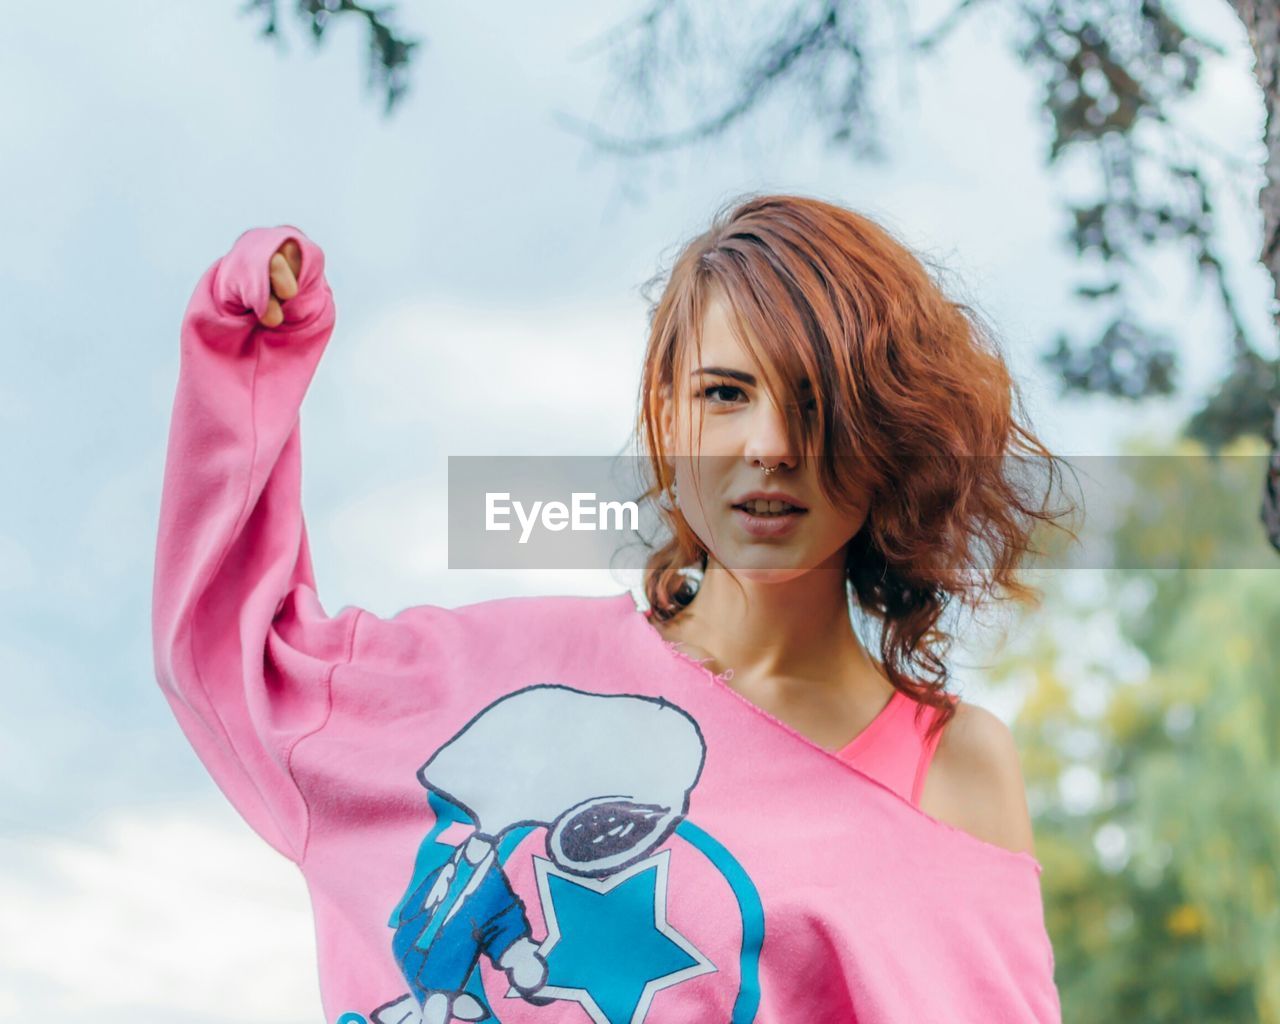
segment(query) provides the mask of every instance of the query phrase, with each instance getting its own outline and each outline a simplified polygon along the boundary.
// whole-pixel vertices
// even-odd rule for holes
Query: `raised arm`
[[[309,828],[306,805],[290,772],[293,747],[325,724],[330,674],[349,659],[359,609],[349,607],[330,619],[318,601],[301,504],[300,405],[333,329],[335,314],[321,250],[297,228],[288,225],[247,230],[201,277],[182,321],[180,363],[164,476],[154,576],[152,622],[157,679],[181,727],[215,781],[253,829],[284,856],[301,861]]]

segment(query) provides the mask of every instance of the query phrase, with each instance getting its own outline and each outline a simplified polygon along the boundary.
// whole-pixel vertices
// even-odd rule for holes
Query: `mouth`
[[[762,541],[778,541],[788,538],[799,531],[801,519],[808,514],[808,510],[789,502],[776,499],[750,499],[732,506],[738,526],[749,537]]]
[[[770,519],[791,516],[799,516],[807,513],[807,509],[784,501],[776,500],[764,500],[756,499],[732,505],[732,508],[737,509],[753,517],[763,519]]]

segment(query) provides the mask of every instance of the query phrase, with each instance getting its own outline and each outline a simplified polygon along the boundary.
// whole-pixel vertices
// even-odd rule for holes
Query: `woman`
[[[909,695],[931,714],[910,800],[932,815],[1008,849],[1033,851],[1032,833],[1016,748],[1009,730],[994,714],[946,695],[947,669],[934,631],[950,599],[978,608],[1001,587],[1024,599],[1034,594],[1014,578],[1034,521],[1057,519],[1019,493],[1001,454],[1035,456],[1055,479],[1056,460],[1014,417],[1009,371],[971,311],[948,300],[910,253],[865,216],[816,200],[769,195],[723,211],[710,230],[686,247],[653,311],[638,427],[652,458],[655,491],[709,494],[709,500],[667,510],[673,540],[646,567],[646,594],[662,634],[730,673],[736,690],[822,746],[844,752],[897,694]],[[847,589],[851,582],[860,611],[883,622],[881,662],[870,657],[852,627]],[[756,518],[742,504],[747,493],[786,501],[795,510]],[[695,608],[686,569],[702,568]],[[675,481],[666,454],[677,449]]]
[[[302,870],[313,898],[325,1019],[346,1024],[431,1021],[1058,1021],[1060,1012],[1016,750],[999,720],[947,695],[941,615],[950,600],[1031,594],[1012,578],[1034,522],[1054,519],[1014,486],[1004,455],[1049,455],[1014,418],[1009,374],[966,310],[947,301],[908,251],[865,217],[809,198],[765,195],[740,203],[685,249],[653,311],[639,422],[673,538],[648,561],[643,614],[630,596],[505,598],[453,609],[421,604],[387,619],[349,606],[330,617],[318,599],[300,501],[299,405],[334,327],[322,251],[294,226],[248,230],[202,277],[187,312],[160,519],[154,601],[156,673],[177,719],[212,775],[252,828]],[[868,655],[851,624],[850,592],[859,614],[882,622],[879,660]]]

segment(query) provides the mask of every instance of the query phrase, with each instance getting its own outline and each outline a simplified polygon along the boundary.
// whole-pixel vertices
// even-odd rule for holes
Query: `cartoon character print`
[[[389,920],[392,953],[410,991],[387,1001],[369,1014],[374,1024],[447,1024],[451,1021],[499,1021],[491,999],[503,996],[503,1015],[515,1021],[592,1021],[598,1024],[641,1024],[660,991],[718,971],[706,938],[697,944],[670,919],[680,907],[670,899],[673,849],[682,853],[684,889],[699,893],[718,888],[739,912],[737,991],[731,1016],[734,1024],[749,1024],[757,1006],[756,963],[763,938],[763,913],[751,880],[722,845],[686,819],[690,795],[701,775],[707,747],[691,715],[663,698],[588,692],[545,682],[514,691],[486,706],[433,754],[417,772],[437,820],[420,848],[413,877]]]

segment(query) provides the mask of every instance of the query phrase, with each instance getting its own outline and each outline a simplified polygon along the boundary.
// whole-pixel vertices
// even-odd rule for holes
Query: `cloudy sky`
[[[1099,402],[1062,404],[1034,356],[1056,327],[1086,322],[1067,299],[1075,271],[1061,245],[1060,185],[1042,172],[1045,132],[1032,84],[1007,54],[1000,20],[979,15],[927,66],[886,62],[879,86],[886,162],[869,168],[830,148],[784,100],[719,144],[638,166],[595,154],[554,115],[599,116],[608,67],[580,49],[638,8],[628,3],[401,4],[400,26],[428,41],[417,56],[409,99],[391,120],[363,85],[365,37],[356,25],[338,28],[317,52],[281,2],[286,51],[262,41],[236,2],[14,5],[0,39],[0,129],[8,143],[0,169],[0,415],[7,500],[0,508],[0,666],[6,713],[0,721],[0,947],[0,1018],[118,1021],[310,1023],[320,1016],[307,896],[299,876],[233,814],[185,742],[153,680],[149,626],[152,552],[182,313],[199,275],[249,226],[295,223],[323,247],[339,313],[335,335],[303,408],[304,498],[321,596],[330,611],[355,603],[387,616],[418,602],[456,605],[512,592],[609,593],[629,583],[601,573],[450,573],[445,567],[444,484],[449,454],[615,454],[627,444],[645,323],[639,286],[730,197],[753,190],[800,191],[852,204],[951,267],[1001,330],[1042,436],[1064,454],[1113,452],[1126,431],[1170,429],[1189,400],[1151,405],[1140,415]],[[1239,156],[1260,159],[1260,115],[1244,35],[1223,4],[1184,4],[1233,55],[1211,69],[1187,122]],[[1188,274],[1172,260],[1153,263],[1150,308],[1182,337],[1193,395],[1220,366],[1214,310],[1188,297]],[[1252,266],[1259,228],[1247,207],[1225,207],[1230,260],[1251,324],[1266,329],[1268,283]],[[942,4],[915,4],[917,28]],[[1234,180],[1246,198],[1261,180]]]

